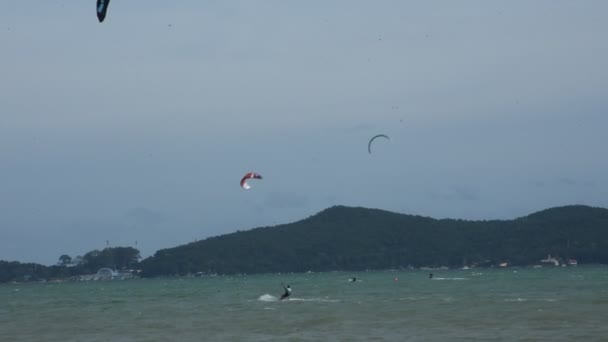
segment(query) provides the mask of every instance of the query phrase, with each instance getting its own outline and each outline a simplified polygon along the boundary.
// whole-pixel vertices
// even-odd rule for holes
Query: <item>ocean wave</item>
[[[398,298],[398,300],[403,301],[417,301],[424,300],[428,299],[428,297],[422,296],[419,297],[415,296],[412,296],[408,297],[402,297]]]
[[[554,302],[558,301],[556,300],[558,299],[547,298],[549,299],[536,299],[518,298],[511,298],[503,300],[506,302],[520,302],[535,301]]]
[[[503,301],[508,302],[523,302],[528,301],[528,299],[520,298],[516,298],[512,299],[506,299]]]

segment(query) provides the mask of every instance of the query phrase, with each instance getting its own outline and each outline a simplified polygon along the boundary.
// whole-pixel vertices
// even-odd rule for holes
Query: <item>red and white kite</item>
[[[243,178],[241,179],[240,184],[241,187],[246,190],[250,189],[250,185],[247,182],[247,180],[252,179],[262,179],[262,176],[256,173],[251,172],[246,174],[245,174]]]

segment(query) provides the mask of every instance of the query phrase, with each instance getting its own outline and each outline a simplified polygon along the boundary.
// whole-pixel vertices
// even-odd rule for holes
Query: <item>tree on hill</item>
[[[82,266],[90,272],[93,273],[102,268],[110,268],[119,270],[132,268],[136,266],[140,258],[141,258],[139,250],[132,247],[111,247],[100,250],[94,250],[87,253],[83,256],[83,261]]]
[[[69,255],[65,254],[64,254],[59,257],[58,265],[61,266],[67,266],[71,264],[72,263],[72,259]]]

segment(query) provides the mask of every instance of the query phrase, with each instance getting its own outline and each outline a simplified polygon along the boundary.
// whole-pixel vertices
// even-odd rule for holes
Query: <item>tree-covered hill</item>
[[[378,269],[427,266],[432,267],[444,266],[457,267],[468,265],[486,266],[506,262],[515,265],[536,264],[548,254],[565,259],[578,259],[579,263],[608,263],[608,210],[583,206],[569,206],[549,209],[513,220],[473,221],[445,219],[439,220],[426,217],[407,215],[372,209],[335,206],[299,222],[271,227],[265,227],[209,238],[205,240],[159,251],[140,264],[146,276],[185,274],[198,272],[228,274],[242,273],[287,272]]]

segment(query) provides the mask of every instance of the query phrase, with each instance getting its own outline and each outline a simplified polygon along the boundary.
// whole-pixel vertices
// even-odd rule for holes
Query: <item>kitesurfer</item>
[[[280,298],[280,300],[282,300],[288,298],[291,294],[292,289],[291,289],[290,285],[285,286],[283,283],[281,284],[284,289],[285,292],[283,294]]]

